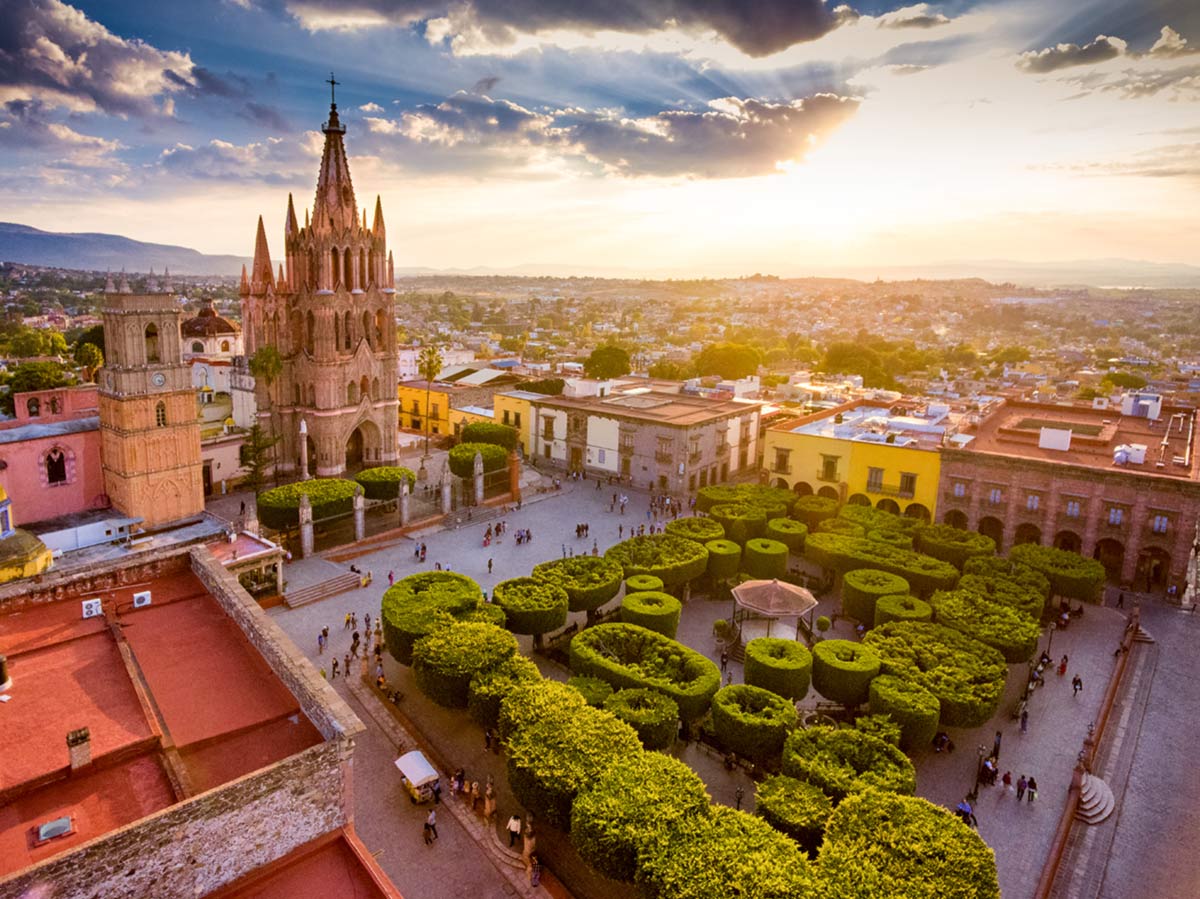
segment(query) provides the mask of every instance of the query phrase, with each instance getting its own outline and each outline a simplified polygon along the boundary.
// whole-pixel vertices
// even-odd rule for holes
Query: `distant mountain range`
[[[1032,287],[1086,286],[1105,287],[1200,288],[1200,266],[1119,259],[1099,259],[1040,263],[1005,260],[954,261],[902,266],[823,266],[775,272],[782,277],[839,277],[866,280],[960,279],[973,278]],[[13,223],[0,223],[0,261],[79,270],[146,272],[167,268],[179,275],[236,275],[253,260],[249,257],[204,254],[186,247],[141,242],[117,235],[97,233],[55,233]],[[424,267],[397,268],[396,275],[459,275],[463,276],[649,278],[735,277],[751,273],[728,270],[647,270],[628,267],[557,264],[524,264],[507,267],[481,267],[440,269]]]

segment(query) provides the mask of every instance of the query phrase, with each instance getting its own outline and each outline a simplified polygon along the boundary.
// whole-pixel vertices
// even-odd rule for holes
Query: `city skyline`
[[[288,190],[300,211],[310,206],[332,68],[356,191],[364,207],[382,194],[398,268],[534,265],[796,275],[816,267],[892,265],[1006,257],[1032,261],[1117,257],[1165,262],[1193,262],[1198,230],[1189,212],[1200,198],[1200,10],[1174,0],[1127,8],[1115,2],[1039,6],[1022,2],[924,4],[803,2],[720,7],[677,0],[626,7],[363,0],[221,0],[186,8],[149,4],[16,0],[0,48],[0,200],[8,220],[59,231],[104,231],[216,253],[249,254],[254,236],[244,224],[262,213],[273,252],[279,250]]]

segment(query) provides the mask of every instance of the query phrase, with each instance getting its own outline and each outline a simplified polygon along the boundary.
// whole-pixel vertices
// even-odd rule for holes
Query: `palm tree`
[[[427,382],[427,393],[424,419],[425,429],[425,448],[418,474],[419,478],[423,480],[427,478],[427,462],[429,458],[431,397],[432,380],[439,374],[443,367],[443,359],[440,346],[435,342],[424,345],[418,356],[418,371]]]

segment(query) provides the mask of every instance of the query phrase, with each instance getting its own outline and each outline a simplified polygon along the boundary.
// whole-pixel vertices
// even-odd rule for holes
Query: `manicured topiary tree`
[[[675,700],[684,720],[691,721],[705,714],[720,683],[720,672],[713,662],[699,653],[656,632],[631,624],[611,623],[593,626],[577,634],[570,643],[570,666],[572,673],[603,678],[616,688],[645,687],[656,689]]]
[[[812,529],[814,533],[829,534],[834,534],[852,537],[864,537],[866,532],[863,526],[851,521],[841,518],[827,518],[822,520]]]
[[[605,702],[614,692],[613,688],[608,682],[598,678],[576,675],[568,678],[567,685],[580,692],[590,707],[602,708]]]
[[[808,532],[807,526],[801,522],[787,518],[775,518],[768,521],[764,536],[768,538],[785,544],[791,553],[799,554],[803,552],[805,540]]]
[[[709,554],[707,569],[708,576],[715,583],[731,579],[736,576],[740,568],[742,552],[741,546],[733,541],[722,539],[709,541],[704,545]]]
[[[922,527],[922,523],[917,519],[899,515],[869,506],[846,504],[841,507],[838,512],[838,517],[844,520],[850,521],[863,527],[865,531],[882,530],[897,530],[908,533],[914,533]]]
[[[975,575],[1007,579],[1039,594],[1043,601],[1049,598],[1051,586],[1045,575],[1026,565],[1017,563],[1009,559],[994,557],[978,557],[967,560],[963,569],[964,576]]]
[[[484,472],[488,473],[503,470],[507,465],[508,454],[504,447],[488,443],[462,443],[450,449],[448,456],[448,464],[451,472],[458,477],[466,479],[472,478],[474,474],[474,459],[477,454],[482,457]]]
[[[540,671],[533,661],[518,653],[494,668],[477,672],[470,680],[468,691],[468,711],[472,719],[482,727],[487,728],[495,727],[498,721],[500,705],[505,697],[518,685],[531,683],[541,680]]]
[[[818,866],[824,876],[822,899],[874,899],[885,896],[903,896],[907,899],[1001,899],[993,851],[974,830],[944,809],[925,800],[871,789],[846,797],[825,824],[825,838],[818,857]]]
[[[466,424],[461,433],[461,442],[466,444],[473,443],[492,444],[500,446],[509,451],[514,450],[518,444],[518,433],[516,428],[501,423],[481,422]]]
[[[834,498],[815,495],[798,497],[792,509],[791,517],[806,524],[810,532],[813,532],[821,521],[835,517],[838,509],[838,501]]]
[[[568,594],[563,588],[548,580],[531,577],[519,577],[497,583],[493,591],[492,603],[505,612],[506,626],[513,633],[533,635],[535,647],[541,645],[542,635],[564,626],[567,618]]]
[[[868,626],[874,626],[875,608],[878,599],[884,596],[908,593],[909,585],[907,581],[898,575],[875,569],[857,569],[846,572],[842,584],[842,605],[843,613]]]
[[[313,519],[318,520],[352,512],[354,495],[359,488],[354,481],[335,478],[317,478],[293,483],[270,489],[260,494],[257,499],[258,516],[261,523],[267,527],[282,531],[297,525],[302,494],[307,495],[312,508]]]
[[[650,750],[665,749],[674,742],[679,720],[678,707],[672,699],[654,690],[643,688],[630,688],[613,692],[603,703],[604,709],[633,728],[645,749]]]
[[[851,708],[856,707],[867,701],[870,681],[880,673],[880,659],[876,653],[862,644],[846,640],[832,639],[819,642],[813,647],[813,685],[823,697]]]
[[[521,805],[552,826],[567,830],[570,826],[572,805],[578,792],[593,782],[621,757],[641,752],[642,747],[634,730],[606,711],[585,706],[581,708],[553,713],[533,723],[522,726],[507,738],[507,770],[510,787]]]
[[[1043,574],[1050,582],[1052,594],[1088,602],[1098,602],[1106,579],[1106,573],[1102,563],[1094,559],[1087,559],[1075,553],[1035,544],[1022,544],[1012,548],[1009,553],[1009,559],[1016,563],[1026,565]]]
[[[916,778],[914,766],[900,749],[861,731],[828,727],[813,727],[794,731],[788,737],[783,750],[782,772],[818,786],[837,803],[853,792],[873,787],[907,795],[915,792]]]
[[[750,538],[761,537],[765,531],[767,519],[765,510],[761,507],[743,503],[727,503],[713,506],[708,513],[711,519],[722,526],[725,538],[742,545]]]
[[[569,715],[589,705],[578,690],[562,682],[542,679],[514,686],[502,700],[497,722],[499,735],[502,741],[507,742],[514,733],[535,723],[562,715]]]
[[[936,696],[919,684],[905,678],[883,674],[873,680],[870,689],[870,713],[887,715],[900,726],[901,734],[900,746],[907,752],[912,753],[929,746],[937,732],[940,714],[940,705]]]
[[[1009,606],[994,602],[986,597],[968,590],[957,589],[952,591],[937,591],[930,600],[936,622],[953,628],[999,650],[1010,663],[1028,661],[1035,652],[1040,635],[1040,626],[1036,620]]]
[[[632,575],[625,580],[625,587],[626,593],[647,592],[662,592],[664,584],[661,578],[648,574],[638,574]]]
[[[893,573],[907,580],[913,593],[924,597],[937,589],[952,589],[961,575],[951,564],[916,552],[865,539],[827,533],[813,533],[806,540],[805,556],[826,570],[841,574],[854,569],[870,568]]]
[[[806,696],[810,685],[813,665],[812,653],[801,643],[789,639],[761,637],[753,639],[746,644],[744,658],[744,679],[746,684],[762,688],[794,701],[802,699]]]
[[[467,708],[470,682],[475,675],[494,669],[512,657],[518,651],[514,636],[492,624],[457,622],[420,639],[413,648],[413,670],[418,688],[441,706],[456,708]]]
[[[720,522],[712,518],[691,516],[673,520],[664,525],[664,532],[670,535],[680,537],[704,544],[712,540],[725,538],[725,531]]]
[[[870,714],[858,716],[854,721],[853,728],[858,731],[878,738],[891,745],[899,747],[902,735],[900,726],[888,714]]]
[[[865,534],[866,539],[875,542],[884,543],[897,548],[911,550],[914,545],[914,539],[912,534],[896,530],[872,530]]]
[[[569,599],[568,609],[572,612],[587,612],[590,620],[595,611],[616,596],[620,589],[623,571],[620,565],[608,558],[578,555],[573,557],[548,561],[534,566],[531,576],[553,583],[565,590]]]
[[[778,755],[789,732],[797,724],[797,712],[792,702],[770,691],[747,684],[726,686],[716,693],[712,706],[712,726],[718,741],[729,751],[758,762],[764,762]]]
[[[922,686],[937,697],[941,708],[939,723],[944,727],[977,727],[987,722],[996,711],[1003,693],[1007,664],[1000,652],[956,630],[934,623],[896,621],[877,627],[864,638],[863,645],[877,653],[882,662],[881,671]]]
[[[639,625],[674,639],[682,610],[681,602],[669,594],[661,592],[638,592],[626,594],[622,601],[620,609],[620,618],[622,622]]]
[[[416,640],[454,620],[463,618],[482,603],[482,590],[475,581],[461,574],[444,571],[419,573],[403,578],[387,589],[383,595],[381,617],[385,642],[389,653],[401,664],[410,665],[412,661],[412,648]]]
[[[605,557],[621,564],[626,578],[636,574],[651,574],[661,579],[665,587],[669,588],[684,584],[704,573],[707,566],[707,549],[693,541],[665,534],[632,537],[609,548],[605,553]]]
[[[768,518],[786,515],[796,502],[796,496],[787,489],[755,484],[720,484],[701,488],[697,494],[696,510],[702,513],[709,513],[714,506],[731,503],[739,503],[752,505],[769,510],[776,510],[778,514],[768,514]]]
[[[786,545],[777,541],[765,538],[754,538],[746,541],[743,557],[743,568],[751,577],[759,579],[779,579],[785,577],[787,572],[788,550]]]
[[[363,488],[366,498],[374,500],[395,500],[400,494],[402,484],[408,483],[410,492],[416,480],[416,474],[408,468],[396,466],[379,466],[361,471],[353,479]]]
[[[991,557],[995,555],[996,545],[993,539],[977,532],[963,530],[947,524],[932,524],[921,529],[916,538],[917,549],[923,553],[951,563],[961,570],[969,559],[979,557]]]
[[[570,830],[571,842],[585,862],[605,877],[624,882],[635,880],[639,852],[660,834],[689,819],[708,817],[710,801],[704,783],[692,769],[677,759],[658,752],[636,752],[616,759],[592,782],[584,785],[573,803]]]
[[[758,785],[755,797],[755,812],[773,827],[790,837],[811,856],[815,854],[821,843],[826,823],[834,810],[832,801],[820,787],[785,775],[776,775],[768,778]]]
[[[879,598],[875,606],[875,613],[874,626],[877,627],[890,621],[923,621],[927,622],[932,620],[932,607],[926,602],[916,597],[909,595],[893,595]]]
[[[974,574],[964,574],[958,585],[958,589],[971,592],[985,598],[994,604],[1006,606],[1035,621],[1040,620],[1045,612],[1046,596],[1031,579],[1024,583],[1007,576]],[[1027,568],[1029,574],[1041,579],[1042,583],[1047,583],[1045,577]]]

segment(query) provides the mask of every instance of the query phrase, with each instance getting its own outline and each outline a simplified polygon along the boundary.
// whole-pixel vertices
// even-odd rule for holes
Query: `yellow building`
[[[52,552],[38,537],[12,526],[13,517],[11,509],[11,502],[5,490],[0,486],[0,583],[40,574],[52,566]]]
[[[494,394],[494,422],[514,427],[517,431],[520,449],[523,455],[528,455],[534,442],[532,401],[547,399],[545,395],[529,391],[519,390],[513,390]]]
[[[424,379],[399,382],[398,389],[400,427],[425,434],[428,426],[428,433],[433,436],[448,434],[453,431],[450,417],[452,385],[445,384],[434,381],[428,390]]]
[[[953,429],[949,406],[934,404],[918,404],[908,401],[889,408],[858,400],[804,417],[790,419],[767,429],[763,462],[772,485],[789,488],[801,495],[816,493],[853,504],[866,505],[930,521],[936,514],[942,442]]]
[[[493,410],[488,408],[475,406],[465,406],[461,408],[451,408],[449,412],[451,429],[456,439],[461,439],[462,429],[468,425],[479,423],[494,423],[494,417]]]

